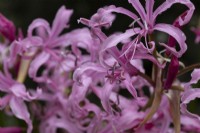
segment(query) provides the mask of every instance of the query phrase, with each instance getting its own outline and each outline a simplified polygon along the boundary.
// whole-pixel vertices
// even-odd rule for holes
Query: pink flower
[[[180,48],[180,51],[178,51],[173,47],[167,45],[163,43],[159,44],[163,46],[168,50],[174,55],[178,57],[182,56],[182,54],[186,51],[187,47],[186,43],[185,42],[186,38],[183,32],[179,29],[172,25],[163,23],[157,24],[155,23],[156,21],[157,16],[164,12],[174,4],[179,3],[185,5],[189,8],[185,13],[184,17],[180,16],[177,23],[181,26],[187,23],[188,23],[192,16],[194,10],[194,6],[189,0],[185,1],[186,0],[178,1],[174,0],[166,1],[162,4],[154,11],[153,12],[154,0],[150,0],[146,1],[146,8],[144,9],[141,4],[139,0],[129,0],[129,1],[136,10],[138,13],[140,17],[139,17],[135,14],[123,8],[119,7],[110,6],[110,8],[106,8],[104,9],[106,13],[104,14],[100,14],[105,16],[109,13],[111,14],[112,12],[121,13],[126,15],[130,17],[134,20],[134,22],[138,23],[141,28],[141,30],[138,34],[143,37],[145,37],[145,43],[146,47],[148,45],[147,40],[147,35],[153,34],[151,33],[156,30],[159,31],[166,33],[173,37],[178,43]],[[90,24],[89,22],[84,20],[84,19],[79,20],[83,23]],[[103,19],[106,23],[106,18],[108,18],[109,17],[104,17],[102,16]],[[107,24],[111,24],[110,20],[107,20]],[[141,36],[138,41],[140,42],[140,41]],[[101,23],[98,24],[102,25]]]
[[[30,25],[28,29],[28,37],[27,37],[22,40],[14,41],[11,46],[11,61],[15,59],[17,55],[19,55],[26,59],[31,60],[30,67],[28,72],[30,77],[38,81],[44,81],[45,79],[36,75],[39,68],[50,60],[59,61],[57,62],[62,62],[64,57],[66,53],[65,52],[59,52],[65,47],[62,45],[66,43],[66,38],[64,35],[60,35],[63,30],[68,27],[67,23],[69,22],[71,14],[72,14],[72,10],[67,10],[63,5],[58,11],[53,22],[52,27],[50,27],[49,23],[45,20],[40,18],[33,21]],[[36,32],[36,34],[34,34],[34,29]]]
[[[39,89],[38,88],[37,92],[33,91],[31,92],[27,92],[25,86],[12,79],[11,75],[8,71],[7,68],[4,68],[5,72],[5,74],[4,75],[1,71],[0,74],[0,91],[5,93],[6,95],[1,98],[0,99],[0,108],[1,110],[5,108],[8,104],[13,114],[18,118],[24,120],[27,124],[28,126],[27,133],[31,133],[33,128],[31,119],[30,118],[30,114],[24,101],[30,101],[34,100],[39,97],[40,93],[41,95],[41,90]],[[3,66],[5,67],[6,65]]]

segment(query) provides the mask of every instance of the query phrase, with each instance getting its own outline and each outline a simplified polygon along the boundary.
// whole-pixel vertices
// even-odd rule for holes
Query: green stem
[[[162,71],[161,69],[158,69],[157,76],[155,91],[155,93],[152,105],[148,113],[140,124],[140,125],[139,127],[143,126],[149,119],[151,119],[156,112],[159,107],[162,97],[162,83],[161,79]]]

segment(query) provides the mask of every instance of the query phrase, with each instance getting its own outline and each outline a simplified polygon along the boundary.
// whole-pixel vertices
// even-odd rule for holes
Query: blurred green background
[[[135,12],[131,5],[125,0],[0,0],[0,12],[8,18],[14,22],[17,28],[21,28],[25,36],[26,35],[27,29],[30,23],[36,18],[44,18],[51,23],[58,9],[63,5],[70,9],[73,9],[74,11],[72,18],[70,22],[70,28],[65,31],[70,31],[76,28],[85,27],[81,24],[78,24],[77,21],[80,17],[90,18],[90,16],[96,12],[98,8],[113,4],[117,6],[121,6]],[[186,66],[191,64],[200,62],[200,54],[199,50],[200,48],[200,44],[195,44],[194,41],[195,37],[194,33],[190,31],[190,27],[196,27],[198,24],[198,20],[200,17],[200,0],[192,0],[196,8],[194,15],[190,23],[183,28],[183,30],[187,37],[188,50],[181,59],[185,64]],[[172,23],[177,17],[179,15],[187,8],[184,5],[176,4],[166,12],[159,16],[157,22],[163,22]],[[111,29],[108,30],[107,33],[112,33],[116,31],[125,31],[128,27],[128,25],[132,23],[133,20],[129,19],[129,18],[119,14]],[[16,125],[17,121],[13,118],[7,118],[1,111],[0,116],[0,126],[11,125]],[[168,35],[162,34],[158,34],[157,39],[160,40],[160,39],[167,40]],[[183,81],[188,81],[190,78],[190,72],[180,79]],[[155,8],[156,7],[165,0],[156,0]],[[23,125],[26,124],[23,122],[19,122]],[[196,104],[191,107],[192,108],[196,106]]]

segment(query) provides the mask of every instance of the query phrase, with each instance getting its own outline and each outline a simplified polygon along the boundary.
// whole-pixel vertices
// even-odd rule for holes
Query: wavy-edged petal
[[[90,20],[91,20],[90,22],[90,26],[94,28],[97,27],[106,27],[106,28],[110,27],[115,18],[115,16],[110,9],[111,9],[115,6],[110,5],[112,6],[107,6],[103,8],[98,9],[97,13],[92,16]]]
[[[198,119],[200,122],[200,117],[198,115],[191,113],[187,110],[187,104],[188,104],[193,100],[197,98],[200,98],[200,92],[199,88],[197,89],[192,89],[186,90],[183,94],[181,98],[182,103],[181,104],[181,112],[189,117],[196,119]]]
[[[36,29],[37,30],[42,27],[43,29],[44,27],[44,29],[49,36],[50,32],[50,28],[49,24],[46,20],[39,18],[37,19],[36,19],[29,25],[28,30],[28,37],[30,37],[34,36],[33,33],[34,30]]]
[[[72,45],[70,46],[75,47],[79,47],[84,49],[90,53],[92,54],[94,51],[95,53],[98,47],[98,44],[96,47],[96,44],[94,45],[93,39],[89,30],[90,29],[84,28],[81,29],[78,29],[74,30],[71,32],[65,35],[64,35],[65,40],[64,44],[65,42],[64,46]]]
[[[138,16],[130,11],[122,7],[118,7],[112,6],[114,7],[109,9],[111,10],[109,11],[114,12],[126,15],[134,20],[137,20],[138,18]],[[142,27],[143,27],[141,22],[139,21],[137,21],[138,24]]]
[[[78,22],[82,22],[81,23],[90,27],[96,28],[98,27],[100,28],[101,26],[105,26],[109,27],[112,23],[114,19],[115,18],[111,16],[114,15],[110,13],[118,13],[126,15],[134,20],[137,20],[138,18],[138,16],[130,11],[122,7],[116,7],[113,5],[111,5],[111,6],[98,9],[102,12],[98,12],[94,15],[93,16],[90,20],[84,18],[80,18],[78,21]],[[142,27],[143,27],[141,22],[139,21],[137,21],[138,24]],[[98,19],[94,19],[93,17],[97,18],[98,15],[99,21]],[[105,19],[106,18],[108,19]]]
[[[24,120],[27,124],[28,126],[27,133],[31,133],[33,128],[31,118],[30,120],[30,115],[28,111],[27,107],[23,101],[22,99],[16,97],[12,97],[10,101],[10,107],[14,115],[18,118]]]
[[[180,16],[179,19],[179,25],[181,26],[187,24],[190,20],[193,14],[195,8],[193,4],[190,0],[167,0],[157,8],[153,14],[154,19],[160,14],[167,10],[168,9],[173,5],[178,3],[181,4],[182,4],[188,7],[189,9],[186,11],[187,13],[184,18]]]
[[[191,79],[189,83],[190,85],[193,84],[197,83],[200,79],[200,69],[194,69],[191,75]]]
[[[187,50],[187,46],[185,42],[186,38],[184,33],[178,28],[168,24],[157,24],[156,26],[155,24],[154,30],[157,30],[168,34],[174,38],[178,42],[180,49],[178,52],[174,47],[171,47],[163,43],[161,43],[159,44],[163,46],[168,50],[174,55],[177,57],[181,57],[185,52]]]
[[[13,85],[9,88],[13,94],[17,97],[24,99],[22,100],[30,101],[35,99],[39,97],[42,92],[42,90],[41,89],[37,89],[37,92],[35,94],[31,94],[28,92],[26,90],[25,86],[22,84],[15,84]]]
[[[47,52],[43,52],[38,55],[37,56],[31,63],[30,66],[28,73],[30,77],[36,80],[36,79],[40,77],[37,77],[37,73],[40,67],[47,62],[50,57],[50,54],[46,53]]]
[[[193,88],[192,85],[192,84],[196,84],[200,79],[200,69],[198,68],[199,69],[194,69],[192,73],[191,74],[191,80],[187,83],[184,84],[184,88],[185,90],[189,90]]]
[[[86,63],[82,65],[75,70],[73,74],[73,80],[81,84],[82,80],[82,76],[85,74],[92,72],[97,72],[102,74],[106,74],[107,70],[100,65],[95,63],[89,62],[90,63]]]
[[[36,52],[38,48],[39,47],[41,46],[43,42],[41,38],[39,37],[29,37],[22,40],[16,41],[13,42],[9,48],[10,48],[10,53],[8,61],[8,65],[10,65],[10,63],[15,63],[17,58],[19,55],[24,59],[30,60],[34,55]]]
[[[73,12],[72,10],[68,10],[64,7],[66,6],[62,6],[58,11],[53,22],[52,26],[51,33],[50,37],[54,37],[59,35],[62,31],[65,27],[66,29],[67,23],[68,23]]]

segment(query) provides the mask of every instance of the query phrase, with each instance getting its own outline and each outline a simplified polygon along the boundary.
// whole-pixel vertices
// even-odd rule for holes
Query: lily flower
[[[5,108],[8,104],[13,114],[18,118],[24,120],[27,124],[28,126],[27,133],[31,133],[33,128],[32,123],[28,109],[24,101],[31,101],[37,99],[41,93],[41,89],[37,89],[37,91],[27,92],[25,87],[23,84],[19,83],[13,79],[12,79],[11,75],[5,67],[7,65],[4,65],[5,74],[4,75],[1,71],[0,74],[0,91],[5,93],[6,95],[1,98],[0,99],[0,108],[1,110]]]
[[[128,10],[121,7],[110,6],[110,8],[105,9],[106,11],[104,12],[108,12],[113,13],[113,12],[120,13],[126,15],[130,17],[134,20],[134,23],[139,23],[137,24],[141,27],[140,36],[145,37],[145,45],[148,46],[147,37],[147,35],[151,35],[155,30],[160,31],[168,34],[174,38],[178,43],[181,51],[177,51],[174,47],[169,46],[164,43],[160,43],[160,45],[165,47],[167,51],[168,50],[174,55],[177,57],[181,57],[184,52],[186,51],[187,47],[186,43],[185,42],[186,38],[184,34],[181,30],[174,26],[169,24],[161,23],[156,24],[156,19],[158,15],[159,15],[168,9],[173,5],[177,3],[179,3],[187,6],[189,8],[188,9],[185,13],[184,17],[180,16],[178,19],[178,23],[181,27],[182,26],[188,23],[191,18],[195,8],[193,4],[188,0],[179,0],[181,1],[173,0],[167,0],[163,3],[154,11],[153,10],[154,4],[154,0],[147,0],[146,3],[145,9],[144,9],[139,0],[129,0],[129,2],[135,9],[139,15],[139,17],[135,14]]]
[[[62,61],[63,58],[65,53],[59,51],[62,49],[62,46],[65,42],[66,41],[64,36],[60,35],[64,28],[68,27],[67,24],[69,21],[70,17],[72,13],[72,10],[67,10],[63,5],[58,11],[53,22],[52,27],[50,27],[48,22],[45,20],[40,18],[33,21],[30,25],[28,29],[28,37],[27,37],[22,40],[14,41],[11,47],[12,53],[11,51],[12,57],[15,57],[19,54],[20,55],[24,58],[30,60],[32,59],[29,70],[28,72],[30,77],[37,81],[45,80],[40,77],[37,76],[37,72],[39,68],[43,65],[50,59],[57,61]],[[36,31],[36,34],[33,32]]]

